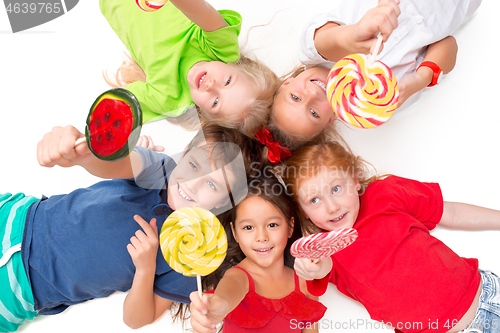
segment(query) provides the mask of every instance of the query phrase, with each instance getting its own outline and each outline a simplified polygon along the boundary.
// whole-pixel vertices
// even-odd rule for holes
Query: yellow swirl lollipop
[[[216,270],[224,260],[227,248],[227,239],[224,229],[215,215],[209,211],[198,207],[184,207],[174,212],[167,218],[162,227],[160,234],[160,243],[162,254],[172,269],[186,276],[193,276],[200,275],[205,276]]]
[[[365,55],[361,54],[354,54],[346,57],[337,62],[328,75],[327,94],[330,104],[338,117],[344,122],[357,127],[364,128],[370,128],[378,126],[386,122],[393,114],[398,105],[399,91],[396,79],[390,68],[379,61],[369,61]]]

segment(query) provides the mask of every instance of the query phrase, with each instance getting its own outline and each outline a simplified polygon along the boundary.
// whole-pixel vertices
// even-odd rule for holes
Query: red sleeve
[[[323,278],[321,279],[310,280],[306,281],[307,287],[308,292],[312,295],[317,297],[322,296],[326,292],[330,278],[332,271]]]
[[[383,200],[390,198],[394,209],[405,212],[424,224],[430,230],[434,229],[441,219],[443,214],[443,197],[438,183],[425,183],[409,179],[394,176],[390,176],[378,183],[372,190],[378,191],[386,194],[379,197]]]

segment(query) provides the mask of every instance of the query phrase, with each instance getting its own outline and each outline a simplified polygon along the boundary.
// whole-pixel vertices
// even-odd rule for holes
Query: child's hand
[[[227,304],[224,302],[217,302],[217,296],[207,294],[203,294],[203,301],[201,300],[197,291],[190,293],[191,304],[190,302],[191,320],[191,325],[193,329],[193,332],[200,333],[209,333],[216,332],[216,325],[223,320],[229,311]]]
[[[359,50],[363,53],[373,53],[376,42],[379,31],[383,37],[383,41],[386,42],[392,32],[398,25],[397,17],[400,15],[399,0],[379,0],[377,7],[370,9],[354,26],[354,32],[352,35],[353,49]],[[383,48],[383,44],[380,49],[380,53]]]
[[[52,167],[56,165],[63,167],[68,167],[76,165],[83,165],[89,162],[95,158],[90,151],[87,144],[81,144],[75,147],[75,143],[77,139],[84,137],[84,134],[80,132],[73,126],[67,126],[65,127],[54,127],[51,132],[45,134],[43,138],[37,145],[37,159],[40,165],[46,167]]]
[[[296,258],[295,260],[294,269],[297,275],[305,280],[309,280],[320,279],[324,277],[331,271],[333,264],[331,258],[327,256],[327,258],[320,259],[316,262],[314,262],[310,259]]]
[[[136,145],[141,147],[147,149],[158,152],[161,152],[165,150],[165,148],[164,147],[159,145],[155,145],[151,137],[150,136],[142,135],[144,136],[140,136]]]
[[[150,223],[146,222],[143,218],[135,214],[134,219],[141,227],[145,231],[138,230],[135,235],[130,240],[131,243],[127,245],[127,249],[132,259],[137,271],[156,271],[156,259],[159,241],[158,240],[158,232],[156,224],[156,219],[153,218]]]

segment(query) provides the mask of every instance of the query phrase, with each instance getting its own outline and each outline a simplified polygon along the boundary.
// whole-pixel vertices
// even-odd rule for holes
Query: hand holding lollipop
[[[362,128],[372,128],[380,125],[386,122],[392,115],[398,104],[399,91],[395,77],[390,68],[379,61],[374,61],[378,53],[382,40],[380,34],[372,56],[370,60],[364,54],[355,54],[347,56],[336,63],[329,73],[327,87],[327,95],[331,106],[338,117],[347,124]]]
[[[172,269],[186,276],[197,276],[198,288],[201,299],[201,280],[200,276],[205,276],[216,270],[224,260],[227,248],[227,239],[224,229],[215,215],[205,209],[197,207],[184,207],[172,213],[163,224],[160,234],[160,246],[164,257]]]
[[[343,229],[319,233],[300,238],[293,243],[290,249],[292,255],[297,258],[304,258],[313,260],[317,260],[328,257],[352,244],[356,239],[358,235],[357,230],[350,228],[346,229]]]

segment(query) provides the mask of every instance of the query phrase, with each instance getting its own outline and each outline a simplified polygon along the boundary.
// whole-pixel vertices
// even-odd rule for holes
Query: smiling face
[[[276,263],[282,265],[284,261],[284,251],[286,247],[288,239],[292,236],[293,230],[292,222],[290,225],[281,211],[275,206],[264,199],[257,196],[249,196],[243,202],[239,204],[237,208],[235,221],[231,223],[233,235],[242,251],[246,256],[247,260],[261,267],[268,267]]]
[[[198,105],[206,116],[212,119],[218,119],[241,113],[251,99],[255,99],[257,95],[257,87],[255,81],[246,73],[236,66],[217,61],[213,61],[207,62],[197,62],[188,72],[187,78],[192,99],[196,105]]]
[[[222,169],[215,169],[208,152],[206,147],[196,147],[190,150],[181,158],[178,164],[171,174],[168,183],[168,205],[173,209],[177,210],[184,207],[201,207],[208,210],[225,206],[229,203],[229,195]],[[235,183],[234,175],[227,167],[225,170],[227,179],[230,185]]]
[[[280,129],[291,136],[300,136],[304,138],[312,138],[319,133],[332,124],[335,118],[333,110],[328,102],[326,92],[326,85],[329,69],[324,67],[313,67],[303,72],[294,78],[289,78],[283,83],[278,92],[273,108],[273,120]]]
[[[298,202],[306,218],[308,218],[319,228],[329,231],[352,227],[356,221],[358,214],[360,205],[358,192],[361,188],[359,181],[354,179],[349,175],[344,174],[340,171],[333,169],[322,168],[322,170],[315,176],[304,181],[299,188],[298,193]]]

